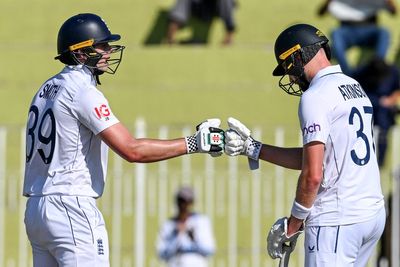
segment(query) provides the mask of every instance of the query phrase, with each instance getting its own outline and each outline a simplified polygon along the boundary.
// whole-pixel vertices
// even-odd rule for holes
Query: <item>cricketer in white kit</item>
[[[365,266],[384,229],[385,219],[384,199],[381,190],[379,169],[377,163],[372,132],[372,104],[358,82],[343,74],[338,65],[325,68],[318,72],[311,82],[309,89],[303,93],[300,101],[299,110],[300,123],[302,127],[304,145],[314,141],[325,143],[323,178],[312,209],[305,222],[305,266],[361,266]]]
[[[23,194],[29,197],[26,210],[25,221],[29,238],[32,243],[33,253],[40,256],[35,257],[35,266],[58,266],[51,255],[64,255],[61,259],[66,266],[74,266],[69,261],[76,262],[76,266],[83,266],[86,261],[91,262],[94,258],[98,264],[108,261],[108,240],[103,217],[96,207],[95,200],[103,194],[107,165],[107,156],[108,148],[97,134],[107,128],[119,122],[112,112],[108,102],[100,91],[96,89],[96,83],[90,71],[81,65],[76,66],[66,66],[63,71],[45,82],[34,97],[30,107],[27,128],[27,156]],[[41,248],[50,244],[49,252]]]
[[[284,29],[275,42],[275,54],[278,64],[273,72],[273,76],[281,76],[279,86],[288,94],[301,96],[299,105],[298,114],[303,140],[303,146],[299,148],[283,148],[261,143],[251,138],[249,130],[240,122],[232,118],[227,121],[231,129],[226,131],[226,139],[225,152],[229,155],[243,154],[255,160],[261,159],[291,169],[301,170],[290,216],[279,219],[272,227],[267,238],[268,253],[273,258],[281,258],[281,266],[287,266],[290,253],[294,248],[298,236],[304,231],[305,267],[365,267],[384,229],[386,215],[373,136],[372,122],[373,108],[371,102],[358,82],[342,73],[340,66],[331,64],[328,40],[324,34],[312,25],[304,24],[296,24]]]
[[[106,98],[97,88],[99,76],[104,73],[114,74],[122,58],[123,46],[108,44],[120,40],[120,35],[112,34],[102,18],[94,14],[86,13],[73,16],[64,22],[58,34],[58,54],[56,58],[66,65],[61,72],[46,81],[34,96],[29,109],[26,130],[26,160],[23,190],[23,195],[28,197],[24,219],[27,235],[32,247],[33,267],[109,267],[109,244],[104,219],[96,204],[96,199],[102,196],[106,179],[108,147],[129,162],[154,162],[192,153],[204,152],[217,156],[222,155],[223,131],[217,128],[220,123],[219,119],[210,119],[199,125],[195,134],[191,136],[167,140],[144,138],[135,139],[113,113]]]

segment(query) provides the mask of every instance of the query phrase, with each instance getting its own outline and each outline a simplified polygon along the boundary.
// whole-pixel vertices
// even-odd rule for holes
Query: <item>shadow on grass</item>
[[[165,44],[166,35],[168,26],[168,10],[160,9],[155,17],[146,37],[143,43],[144,46],[158,45]],[[184,40],[180,40],[178,43],[182,45],[201,44],[207,44],[209,41],[209,34],[210,30],[213,20],[201,20],[193,16],[183,28],[189,28],[192,30],[192,34],[189,39]]]

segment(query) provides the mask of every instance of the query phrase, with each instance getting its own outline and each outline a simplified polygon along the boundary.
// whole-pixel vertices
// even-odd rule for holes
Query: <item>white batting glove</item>
[[[200,124],[196,128],[197,131],[194,135],[185,137],[186,146],[188,154],[193,153],[208,153],[214,157],[221,156],[223,152],[224,142],[224,131],[219,128],[221,123],[220,119],[214,118],[212,119],[208,119]]]
[[[278,258],[282,258],[283,253],[285,252],[290,254],[294,249],[297,241],[298,236],[303,232],[303,225],[300,230],[290,236],[287,236],[287,228],[288,218],[284,217],[277,220],[271,228],[268,234],[267,241],[267,246],[268,254],[274,259]]]
[[[228,118],[228,123],[229,129],[225,133],[225,153],[230,156],[242,155],[246,155],[249,159],[250,169],[258,169],[258,162],[260,151],[261,151],[262,143],[253,139],[251,136],[251,131],[243,124],[238,120],[233,117]]]

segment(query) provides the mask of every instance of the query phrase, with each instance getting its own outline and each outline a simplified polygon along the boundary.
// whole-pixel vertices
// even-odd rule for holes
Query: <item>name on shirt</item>
[[[358,98],[362,98],[367,97],[366,93],[365,93],[360,84],[356,83],[354,84],[347,84],[338,86],[338,88],[343,97],[345,101],[352,99]]]
[[[50,84],[45,84],[45,85],[42,90],[39,94],[39,97],[42,98],[52,100],[54,99],[58,92],[60,87],[60,85]]]

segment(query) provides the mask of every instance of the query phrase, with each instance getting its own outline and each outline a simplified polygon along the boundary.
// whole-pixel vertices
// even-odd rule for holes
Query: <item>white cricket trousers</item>
[[[87,197],[51,195],[40,197],[30,197],[27,202],[24,220],[28,237],[32,246],[33,262],[33,267],[109,267],[109,251],[108,238],[103,217],[101,213],[98,209],[94,198]]]
[[[316,226],[306,227],[305,232],[305,267],[366,267],[369,257],[372,255],[373,251],[383,232],[386,219],[386,213],[383,207],[373,219],[365,222],[347,225],[333,226]]]

